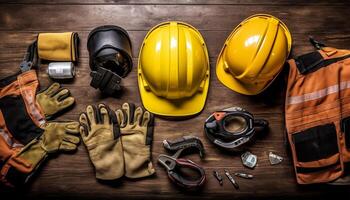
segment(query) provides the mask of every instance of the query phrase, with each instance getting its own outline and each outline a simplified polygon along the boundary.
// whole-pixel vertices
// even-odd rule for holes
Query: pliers
[[[181,187],[187,188],[188,189],[197,188],[203,185],[205,181],[206,177],[205,172],[203,168],[192,161],[188,159],[179,158],[180,155],[184,149],[180,149],[172,156],[171,156],[163,154],[159,155],[158,162],[166,168],[169,177],[171,181],[172,181]],[[187,168],[191,169],[196,172],[200,175],[198,179],[192,180],[194,179],[188,179],[180,174],[179,172],[180,168]]]

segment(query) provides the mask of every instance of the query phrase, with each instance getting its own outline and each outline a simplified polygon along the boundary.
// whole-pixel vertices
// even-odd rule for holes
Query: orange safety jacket
[[[335,181],[346,174],[347,165],[350,161],[350,50],[342,50],[329,47],[325,47],[320,50],[300,56],[295,59],[289,60],[289,72],[285,105],[285,119],[288,139],[291,149],[297,181],[300,184],[323,183]]]
[[[28,174],[32,168],[32,166],[22,167],[21,163],[25,163],[16,159],[10,159],[27,144],[36,138],[42,136],[43,130],[39,126],[46,122],[44,115],[40,107],[36,101],[36,94],[39,84],[35,70],[30,70],[25,72],[13,75],[0,80],[0,182],[10,185],[14,184],[15,182],[24,183],[27,178]],[[14,167],[10,169],[9,164]],[[11,183],[7,181],[11,179]]]

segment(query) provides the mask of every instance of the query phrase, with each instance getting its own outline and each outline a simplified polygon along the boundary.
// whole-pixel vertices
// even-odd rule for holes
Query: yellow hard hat
[[[277,77],[290,53],[292,42],[291,34],[286,26],[282,21],[275,17],[267,14],[257,14],[246,19],[236,27],[227,39],[219,55],[216,67],[216,73],[219,80],[227,87],[239,93],[247,95],[255,95],[261,92]]]
[[[183,22],[172,21],[162,23],[152,28],[146,36],[140,49],[138,67],[138,84],[141,97],[144,107],[149,111],[157,115],[170,116],[188,116],[197,114],[203,109],[206,100],[209,84],[210,67],[207,49],[204,40],[199,31],[190,25]]]

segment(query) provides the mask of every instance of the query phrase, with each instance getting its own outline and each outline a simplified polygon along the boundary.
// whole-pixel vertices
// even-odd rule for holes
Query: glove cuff
[[[39,138],[32,141],[28,144],[18,153],[17,157],[27,161],[35,168],[37,168],[43,160],[45,160],[48,155],[48,153],[42,146],[41,138]]]
[[[12,187],[22,185],[27,182],[33,170],[33,165],[32,165],[27,161],[21,158],[17,157],[20,150],[16,150],[14,154],[10,157],[2,167],[0,173],[0,180],[6,185]]]
[[[48,154],[41,148],[40,144],[40,140],[35,139],[21,149],[17,149],[14,153],[7,161],[3,166],[1,170],[0,178],[2,182],[6,185],[11,186],[19,186],[25,184],[34,173],[39,167],[42,162],[44,161]]]
[[[135,144],[130,143],[124,144],[123,142],[124,157],[126,161],[125,164],[125,176],[129,178],[140,178],[150,176],[154,174],[155,172],[151,159],[150,146],[143,146]]]
[[[2,182],[6,185],[11,187],[18,186],[25,184],[28,180],[32,173],[33,169],[31,165],[27,162],[14,157],[12,157],[5,163],[1,170],[0,178]]]
[[[105,143],[96,145],[94,148],[89,150],[90,159],[95,167],[96,174],[96,178],[102,180],[112,180],[117,179],[124,175],[124,161],[122,145],[121,144],[120,139],[116,139],[118,140],[114,140],[106,142]]]

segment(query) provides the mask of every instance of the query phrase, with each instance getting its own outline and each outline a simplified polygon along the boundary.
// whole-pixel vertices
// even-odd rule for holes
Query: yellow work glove
[[[51,153],[55,153],[59,151],[67,152],[76,150],[80,140],[78,136],[79,134],[79,122],[51,122],[45,123],[41,128],[45,131],[40,137],[33,140],[25,146],[19,151],[9,158],[2,168],[0,177],[2,181],[7,183],[9,185],[15,185],[24,184],[36,170],[40,165]]]
[[[49,119],[53,116],[63,111],[74,104],[75,100],[71,95],[70,97],[70,92],[69,90],[65,88],[61,88],[60,84],[58,83],[53,83],[53,84],[43,91],[38,93],[36,96],[36,100],[37,102],[40,106],[47,119]]]
[[[149,176],[155,173],[155,170],[152,164],[151,157],[151,148],[153,137],[153,123],[154,119],[153,115],[149,112],[144,110],[140,107],[135,108],[135,104],[124,103],[121,108],[116,111],[117,120],[120,127],[121,134],[124,153],[125,167],[125,176],[129,178],[139,178]]]
[[[79,120],[81,125],[80,128],[80,133],[83,141],[88,151],[91,161],[94,165],[96,174],[96,178],[103,180],[113,180],[121,177],[124,173],[124,162],[122,144],[121,144],[119,127],[115,122],[115,115],[105,104],[101,104],[97,107],[91,105],[87,105],[86,112],[81,114]]]

